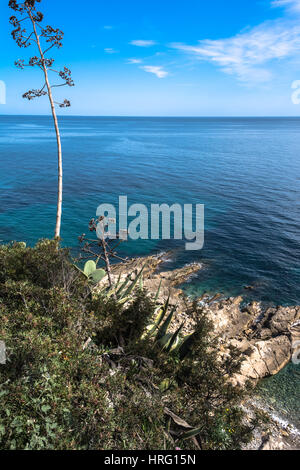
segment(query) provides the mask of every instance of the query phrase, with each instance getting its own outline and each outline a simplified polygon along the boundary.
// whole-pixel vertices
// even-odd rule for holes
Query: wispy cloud
[[[115,54],[120,52],[112,48],[106,48],[104,49],[105,53],[110,54]]]
[[[269,66],[272,62],[295,57],[300,53],[300,25],[285,21],[269,21],[245,32],[229,38],[214,40],[201,40],[195,45],[189,45],[180,43],[170,44],[172,48],[194,55],[200,60],[211,62],[222,69],[226,73],[236,75],[241,81],[248,82],[254,81],[263,82],[270,80],[272,76],[272,72]]]
[[[106,30],[112,30],[114,27],[110,25],[105,25],[103,28]]]
[[[294,12],[300,12],[300,0],[273,0],[270,4],[274,7],[285,7],[289,10],[290,10]]]
[[[154,74],[159,78],[164,78],[168,76],[169,74],[168,72],[163,69],[163,67],[159,66],[142,66],[144,67],[139,67],[146,72]]]
[[[142,63],[142,60],[140,59],[131,58],[127,60],[127,63],[130,64],[138,64]]]
[[[150,40],[134,40],[130,42],[130,44],[135,46],[142,47],[150,47],[156,45],[156,41]]]

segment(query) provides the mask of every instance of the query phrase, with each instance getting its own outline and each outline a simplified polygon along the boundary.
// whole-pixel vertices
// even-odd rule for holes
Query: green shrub
[[[6,341],[7,363],[0,366],[0,449],[150,449],[173,449],[178,445],[183,449],[194,449],[198,446],[209,449],[235,449],[251,438],[251,426],[245,426],[239,405],[242,391],[230,385],[224,373],[230,374],[239,368],[240,358],[234,353],[224,364],[216,360],[217,344],[210,338],[211,326],[203,313],[195,308],[195,313],[198,317],[198,325],[190,354],[182,361],[176,352],[168,353],[143,333],[154,313],[155,305],[143,290],[136,288],[131,302],[121,305],[116,298],[93,292],[87,278],[72,265],[68,251],[59,248],[57,242],[45,240],[32,249],[20,244],[0,247],[0,340]],[[189,429],[200,427],[198,435],[192,439],[185,437],[186,430],[166,413],[166,408],[188,422]]]

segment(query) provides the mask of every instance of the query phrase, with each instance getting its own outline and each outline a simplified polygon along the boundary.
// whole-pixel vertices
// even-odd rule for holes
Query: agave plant
[[[177,308],[176,306],[170,306],[170,295],[163,305],[159,304],[156,308],[154,314],[155,319],[153,323],[149,325],[141,338],[154,338],[154,344],[159,346],[163,350],[168,353],[175,353],[182,361],[189,354],[194,340],[194,334],[183,336],[181,334],[185,323],[182,323],[175,332],[169,332],[169,328]],[[127,275],[125,280],[121,281],[121,273],[114,287],[102,287],[99,293],[107,298],[113,297],[119,305],[123,305],[130,301],[133,292],[138,284],[141,290],[143,287],[143,273],[146,266],[145,264],[136,275],[134,279],[132,274]],[[90,279],[99,282],[105,277],[106,273],[103,269],[97,269],[95,261],[87,261],[83,273]],[[161,288],[161,281],[153,301],[157,303]]]
[[[132,274],[128,275],[125,280],[121,283],[121,274],[120,274],[116,284],[112,287],[106,288],[108,287],[103,287],[100,291],[101,294],[108,298],[113,297],[119,305],[123,305],[130,301],[132,293],[138,284],[140,289],[144,288],[143,287],[143,274],[145,267],[144,265],[137,274],[133,280],[132,278]]]
[[[173,352],[182,360],[187,356],[193,343],[194,336],[193,334],[182,337],[181,333],[184,326],[183,322],[174,333],[168,331],[176,310],[176,306],[171,307],[171,311],[169,313],[170,307],[170,296],[163,305],[158,306],[155,313],[156,317],[153,324],[150,324],[143,336],[154,337],[154,343],[160,346],[164,350],[169,353]],[[159,292],[155,295],[157,300]]]
[[[193,345],[196,333],[191,334],[184,336],[180,335],[184,326],[184,322],[179,326],[175,332],[169,332],[169,328],[174,316],[177,306],[170,306],[170,295],[167,300],[162,304],[157,305],[154,314],[155,319],[153,323],[149,325],[141,338],[153,338],[153,344],[157,346],[167,353],[172,354],[177,357],[182,361],[189,355]],[[114,297],[118,304],[125,305],[131,298],[135,288],[139,283],[139,288],[143,288],[143,277],[145,266],[139,271],[134,279],[132,279],[132,274],[127,276],[122,283],[120,274],[118,280],[114,287],[104,288],[100,292],[107,297]],[[184,423],[183,430],[180,436],[181,440],[192,439],[196,446],[200,449],[199,445],[196,439],[200,433],[202,428],[194,428],[186,423],[179,417],[172,413],[173,420],[180,424]],[[171,387],[177,386],[175,379],[171,377],[165,379],[160,383],[159,388],[162,393],[166,393]],[[157,304],[161,288],[161,282],[153,299]],[[171,413],[168,409],[168,414],[165,410],[166,415]]]
[[[159,346],[163,350],[168,353],[174,353],[182,360],[189,354],[194,340],[194,334],[180,336],[185,323],[182,323],[175,332],[169,332],[169,328],[174,316],[177,306],[170,306],[170,295],[163,305],[159,304],[156,308],[154,314],[155,319],[153,323],[149,325],[141,338],[154,338],[154,344]],[[113,297],[119,305],[123,305],[130,301],[133,292],[138,284],[141,290],[143,287],[143,274],[146,266],[145,264],[132,280],[133,275],[130,273],[122,283],[120,274],[116,284],[112,287],[104,287],[98,292],[108,298]],[[85,264],[85,273],[88,277],[93,276],[97,278],[97,271],[104,272],[98,282],[106,275],[105,270],[92,270],[96,268],[96,263],[90,261]],[[161,281],[153,301],[157,304],[161,288]]]

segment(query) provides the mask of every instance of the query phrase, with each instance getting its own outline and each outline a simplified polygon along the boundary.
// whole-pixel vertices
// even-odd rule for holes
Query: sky
[[[133,116],[300,116],[300,104],[295,104],[295,95],[300,87],[300,0],[120,0],[83,2],[79,0],[42,0],[38,7],[45,15],[45,23],[63,30],[65,34],[63,48],[50,51],[57,68],[68,67],[72,70],[75,88],[54,89],[58,99],[69,98],[73,107],[57,112],[64,115]],[[49,114],[49,105],[45,97],[30,101],[22,99],[22,94],[32,88],[43,86],[43,78],[38,68],[27,68],[20,70],[14,67],[14,60],[37,55],[35,47],[20,50],[11,37],[11,26],[7,21],[13,13],[7,6],[9,0],[0,0],[0,88],[6,85],[6,104],[0,104],[0,114]],[[54,73],[51,78],[53,84],[58,83]]]

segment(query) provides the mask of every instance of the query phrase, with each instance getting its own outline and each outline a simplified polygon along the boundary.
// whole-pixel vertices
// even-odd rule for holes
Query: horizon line
[[[256,119],[260,118],[263,119],[268,118],[268,119],[272,118],[276,119],[281,118],[287,118],[300,119],[300,114],[299,116],[287,115],[211,115],[213,116],[205,115],[200,115],[196,116],[190,115],[94,115],[76,114],[70,115],[58,114],[58,117],[70,118],[75,117],[80,117],[103,118],[169,118],[179,118],[202,119],[229,118],[252,118]],[[4,114],[0,113],[0,117],[52,117],[52,114]]]

